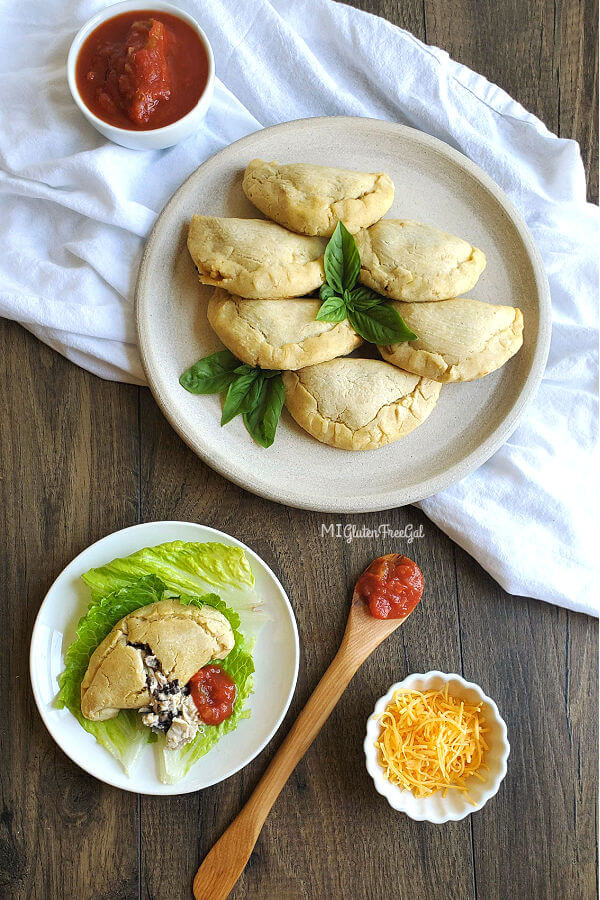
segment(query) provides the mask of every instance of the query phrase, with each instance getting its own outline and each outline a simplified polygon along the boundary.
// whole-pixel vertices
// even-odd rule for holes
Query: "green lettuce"
[[[177,595],[184,593],[197,596],[216,590],[223,601],[240,614],[241,628],[250,644],[255,638],[268,617],[256,607],[261,603],[254,589],[254,577],[244,549],[216,542],[203,543],[175,541],[143,549],[127,557],[114,560],[104,566],[92,569],[82,576],[92,593],[92,602],[96,602],[109,593],[136,582],[140,577],[151,574],[158,576],[170,591]]]
[[[208,602],[228,619],[233,631],[235,641],[234,646],[226,658],[218,663],[230,676],[236,684],[236,696],[232,715],[217,726],[203,725],[193,740],[176,751],[167,750],[164,744],[164,736],[160,736],[157,745],[159,777],[163,783],[175,783],[188,773],[192,765],[208,752],[224,735],[234,730],[241,720],[250,717],[250,711],[243,708],[252,691],[254,667],[251,650],[239,629],[240,616],[217,597],[216,603],[212,598]],[[187,604],[203,605],[199,598],[180,595],[180,602]]]
[[[196,595],[218,588],[221,595],[226,586],[238,590],[254,586],[253,574],[243,549],[215,542],[201,543],[177,541],[143,549],[127,557],[115,560],[101,567],[91,569],[81,577],[90,588],[93,603],[110,593],[136,581],[144,575],[152,574],[158,576],[166,586],[177,594],[184,593]]]
[[[173,783],[186,775],[193,764],[213,747],[223,735],[234,730],[242,719],[251,714],[243,708],[252,690],[254,666],[251,653],[255,635],[267,617],[255,608],[259,601],[253,589],[254,578],[243,549],[213,542],[201,544],[177,541],[145,549],[87,572],[82,577],[91,590],[91,602],[87,613],[78,624],[76,638],[65,654],[65,669],[59,678],[58,706],[68,708],[86,731],[122,763],[127,773],[131,774],[146,743],[155,741],[159,774],[162,782]],[[169,597],[178,599],[182,604],[210,605],[219,610],[230,622],[234,635],[234,647],[220,664],[235,681],[237,690],[232,716],[217,726],[202,726],[194,740],[177,751],[166,750],[163,734],[158,738],[143,724],[137,711],[121,711],[116,718],[103,722],[91,722],[82,716],[80,702],[81,683],[93,652],[120,619],[139,608]],[[228,602],[212,591],[216,586]]]
[[[59,677],[59,692],[55,701],[59,708],[68,708],[84,729],[95,737],[98,742],[120,761],[128,775],[132,772],[142,749],[153,733],[141,723],[140,715],[134,711],[122,711],[116,718],[102,722],[93,722],[83,717],[81,710],[81,684],[93,652],[121,619],[138,608],[164,599],[165,585],[155,576],[146,576],[133,584],[109,594],[90,606],[87,614],[80,619],[77,628],[76,638],[65,654],[65,668]]]

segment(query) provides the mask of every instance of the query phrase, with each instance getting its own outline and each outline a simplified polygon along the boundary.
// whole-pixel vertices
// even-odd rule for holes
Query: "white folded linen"
[[[411,125],[443,139],[473,159],[503,188],[525,217],[544,260],[553,302],[553,342],[542,386],[512,438],[488,463],[453,487],[419,504],[428,516],[480,562],[511,593],[531,596],[596,615],[600,612],[597,522],[598,487],[593,455],[597,429],[597,354],[598,210],[585,202],[585,177],[577,143],[558,138],[497,86],[384,20],[326,0],[188,0],[180,4],[201,22],[214,48],[217,66],[215,97],[204,126],[185,142],[167,151],[131,151],[107,142],[87,123],[73,103],[66,82],[65,59],[76,29],[105,3],[58,0],[5,0],[0,15],[0,180],[1,205],[0,315],[16,320],[74,362],[103,377],[143,384],[133,321],[133,289],[144,240],[168,197],[202,161],[234,140],[261,127],[305,116],[344,114],[386,119]]]

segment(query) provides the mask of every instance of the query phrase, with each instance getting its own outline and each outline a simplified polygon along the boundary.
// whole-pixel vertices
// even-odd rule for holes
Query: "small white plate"
[[[380,698],[367,722],[367,730],[364,746],[367,770],[373,779],[377,791],[386,798],[390,806],[416,820],[441,824],[448,821],[457,821],[480,809],[496,794],[507,771],[507,762],[510,751],[506,726],[494,701],[485,694],[477,684],[467,681],[459,675],[432,671],[424,674],[416,673],[391,686],[386,695]],[[489,732],[485,737],[489,748],[485,755],[485,761],[489,769],[482,772],[486,779],[484,783],[472,777],[469,782],[469,793],[475,805],[471,804],[462,791],[449,789],[445,798],[440,791],[427,798],[416,798],[410,790],[403,789],[388,781],[378,760],[378,753],[375,744],[380,732],[379,718],[397,690],[441,690],[447,683],[450,695],[463,699],[472,704],[482,704],[486,722]]]
[[[273,736],[282,722],[294,692],[299,664],[299,642],[295,617],[288,598],[278,579],[261,558],[245,545],[220,531],[194,523],[165,521],[141,524],[110,534],[84,550],[59,575],[43,601],[33,629],[30,653],[30,674],[35,701],[45,725],[57,744],[77,765],[98,779],[116,787],[137,793],[157,795],[178,795],[202,789],[219,782],[237,772],[255,758]],[[173,785],[162,784],[158,779],[152,744],[144,749],[137,769],[131,777],[126,774],[119,763],[84,730],[68,710],[55,708],[54,702],[58,689],[58,677],[64,668],[64,652],[74,639],[77,623],[88,607],[91,592],[79,577],[90,568],[103,565],[115,558],[127,556],[145,547],[176,540],[198,542],[214,541],[241,547],[246,551],[255,577],[255,586],[269,619],[260,631],[253,653],[255,665],[254,690],[247,705],[251,712],[250,718],[242,720],[235,731],[223,737],[218,744],[195,764],[183,780]]]

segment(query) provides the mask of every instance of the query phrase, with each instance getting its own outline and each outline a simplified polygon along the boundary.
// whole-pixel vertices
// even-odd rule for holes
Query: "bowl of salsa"
[[[210,105],[214,82],[214,59],[209,41],[198,23],[187,13],[161,0],[126,0],[108,7],[93,17],[79,30],[70,48],[67,64],[68,80],[73,99],[87,120],[104,136],[117,143],[132,149],[161,149],[172,146],[187,137],[198,128]]]

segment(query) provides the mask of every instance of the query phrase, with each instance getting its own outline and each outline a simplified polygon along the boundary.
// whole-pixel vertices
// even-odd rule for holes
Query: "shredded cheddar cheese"
[[[475,706],[448,694],[448,684],[443,691],[433,690],[422,692],[414,690],[397,691],[379,719],[381,731],[375,745],[379,752],[379,760],[389,781],[403,788],[411,790],[416,798],[425,798],[441,790],[444,797],[450,787],[463,791],[472,804],[465,782],[471,775],[485,782],[479,770],[488,768],[484,761],[484,754],[488,748],[484,736],[487,732],[481,705]]]

